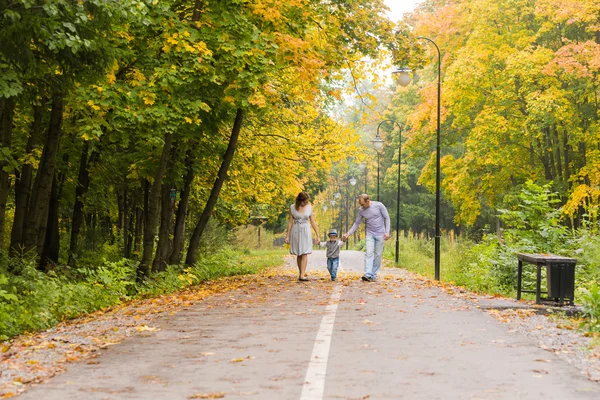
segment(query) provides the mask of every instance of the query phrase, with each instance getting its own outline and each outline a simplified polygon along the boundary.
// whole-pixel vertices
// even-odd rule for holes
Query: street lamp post
[[[358,166],[359,169],[363,172],[364,178],[364,192],[362,193],[367,193],[367,175],[366,164],[363,162],[361,162]]]
[[[342,204],[344,204],[340,201],[339,200],[341,196],[342,195],[338,192],[335,192],[333,197],[339,201],[339,209],[338,213],[339,225],[336,225],[336,228],[341,232],[343,228],[342,217]]]
[[[373,143],[373,146],[377,153],[377,201],[380,201],[380,184],[379,186],[380,178],[380,151],[383,147],[384,143],[383,139],[380,137],[379,132],[379,128],[377,131],[376,137],[370,141]]]
[[[328,208],[328,207],[326,204],[322,206],[325,214],[326,212]],[[327,232],[325,229],[324,234],[324,241],[328,240],[327,239]]]
[[[349,193],[348,186],[346,183],[345,188],[345,229],[339,232],[347,232],[348,230],[348,223],[349,203]],[[348,250],[348,240],[346,240],[346,250]]]
[[[400,247],[399,240],[400,211],[400,194],[401,172],[401,149],[402,145],[401,134],[401,126],[394,120],[384,120],[379,123],[377,129],[377,136],[379,136],[379,132],[380,126],[384,123],[389,122],[394,124],[398,127],[399,131],[399,149],[398,162],[397,185],[397,193],[396,216],[396,240],[395,263],[398,264],[399,262]],[[402,84],[402,82],[399,83]]]
[[[353,202],[352,207],[354,209],[353,218],[353,222],[356,218],[356,210],[355,206],[356,192],[356,185],[357,181],[353,176],[349,181],[353,188],[353,196],[354,204]],[[353,235],[354,241],[354,245],[356,245],[356,233],[355,231]],[[346,242],[346,249],[348,249],[348,242]],[[348,230],[348,225],[347,228]]]
[[[331,228],[335,227],[335,207],[336,201],[334,200],[330,200],[331,207],[332,211],[332,215]]]
[[[366,164],[363,162],[361,162],[358,166],[360,170],[364,172],[364,192],[362,193],[368,193],[367,188],[367,171]],[[359,241],[361,240],[360,236],[360,232],[359,231],[358,240]],[[365,239],[366,237],[366,223],[365,225]],[[356,219],[356,214],[355,217]]]
[[[441,54],[438,45],[432,40],[426,37],[419,36],[418,39],[426,40],[433,44],[437,50],[438,60],[438,67],[437,118],[437,130],[436,153],[436,208],[435,231],[435,279],[440,281],[440,249],[441,245],[440,224],[441,177],[441,158],[440,154],[441,140],[440,117],[441,93]]]
[[[350,207],[349,190],[347,184],[346,186],[346,208],[345,213],[346,211],[345,220],[345,232],[348,232],[349,228],[349,211]],[[354,187],[355,186],[357,181],[354,177],[351,177],[348,182],[349,182],[352,187]],[[346,250],[348,250],[349,246],[348,239],[346,242]]]

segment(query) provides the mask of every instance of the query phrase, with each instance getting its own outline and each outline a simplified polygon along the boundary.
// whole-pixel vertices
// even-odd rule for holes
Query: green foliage
[[[148,297],[177,291],[189,286],[226,276],[257,273],[263,270],[280,264],[284,251],[272,251],[250,252],[245,255],[228,248],[213,251],[207,257],[201,257],[195,267],[183,269],[179,266],[168,266],[165,271],[154,274],[142,284],[135,284],[136,262],[124,259],[116,262],[107,261],[96,267],[89,266],[81,267],[73,271],[56,271],[44,273],[36,269],[34,262],[23,259],[13,260],[16,275],[0,271],[0,341],[27,331],[31,332],[48,328],[64,320],[119,304],[124,301],[137,297]]]
[[[21,260],[16,267],[18,275],[3,275],[5,279],[0,280],[0,293],[6,293],[0,300],[0,308],[7,317],[0,327],[0,335],[11,336],[26,331],[34,331],[47,328],[65,319],[111,306],[129,298],[133,288],[134,267],[128,259],[117,263],[108,262],[96,268],[81,268],[71,274],[44,273],[36,269],[34,261]]]
[[[600,283],[600,236],[591,234],[588,230],[578,230],[567,243],[569,254],[573,257],[577,258],[576,274],[577,286],[583,288],[590,288]]]
[[[557,206],[560,202],[558,194],[550,191],[550,183],[543,186],[538,185],[528,180],[516,196],[507,195],[503,202],[512,208],[508,209],[500,209],[502,220],[507,228],[504,234],[507,243],[513,243],[523,251],[538,253],[559,252],[567,239],[568,228],[561,223],[561,210]]]
[[[585,325],[591,330],[600,332],[600,285],[595,285],[588,289],[584,290],[582,297],[581,295],[583,313],[586,318],[587,316],[587,321],[585,321]]]
[[[11,316],[11,312],[14,305],[18,300],[17,296],[16,296],[1,288],[8,283],[8,278],[4,275],[0,274],[0,340],[4,340],[9,337],[4,333],[7,332],[10,324]]]
[[[515,293],[518,263],[515,253],[547,253],[560,254],[577,259],[575,288],[576,296],[582,303],[586,320],[584,325],[591,330],[600,330],[600,238],[588,229],[569,231],[561,222],[561,209],[556,207],[559,201],[557,195],[551,192],[548,185],[540,186],[528,181],[516,195],[505,196],[506,209],[501,210],[501,218],[507,228],[500,237],[496,234],[486,234],[478,244],[462,239],[454,241],[442,238],[442,260],[441,273],[443,281],[451,281],[476,292],[497,293],[512,297]],[[430,240],[416,239],[411,236],[401,240],[401,265],[427,276],[433,276],[433,246]],[[534,268],[525,268],[523,272],[523,285],[532,285],[536,280]],[[388,245],[384,254],[389,258],[393,258],[393,249]]]

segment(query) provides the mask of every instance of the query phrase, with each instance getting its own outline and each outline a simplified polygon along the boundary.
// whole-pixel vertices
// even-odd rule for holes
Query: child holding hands
[[[328,234],[329,240],[327,241],[319,242],[320,247],[326,247],[327,267],[330,274],[332,281],[336,281],[337,276],[337,272],[339,264],[339,260],[340,248],[345,242],[341,240],[337,240],[337,230],[331,229]]]

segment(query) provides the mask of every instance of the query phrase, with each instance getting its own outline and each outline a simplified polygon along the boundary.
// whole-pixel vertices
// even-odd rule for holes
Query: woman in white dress
[[[318,242],[319,235],[319,231],[313,214],[309,196],[306,192],[301,192],[296,198],[295,204],[290,206],[288,227],[285,242],[290,244],[290,254],[297,256],[297,263],[299,271],[299,281],[309,281],[306,277],[306,271],[308,260],[308,255],[312,253],[312,249],[314,241],[311,232],[311,226],[314,231]]]

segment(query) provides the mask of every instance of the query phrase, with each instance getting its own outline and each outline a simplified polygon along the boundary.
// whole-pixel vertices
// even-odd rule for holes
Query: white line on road
[[[318,331],[304,382],[300,400],[321,400],[323,397],[329,352],[336,314],[343,286],[340,284],[336,284],[329,303],[327,306]]]

